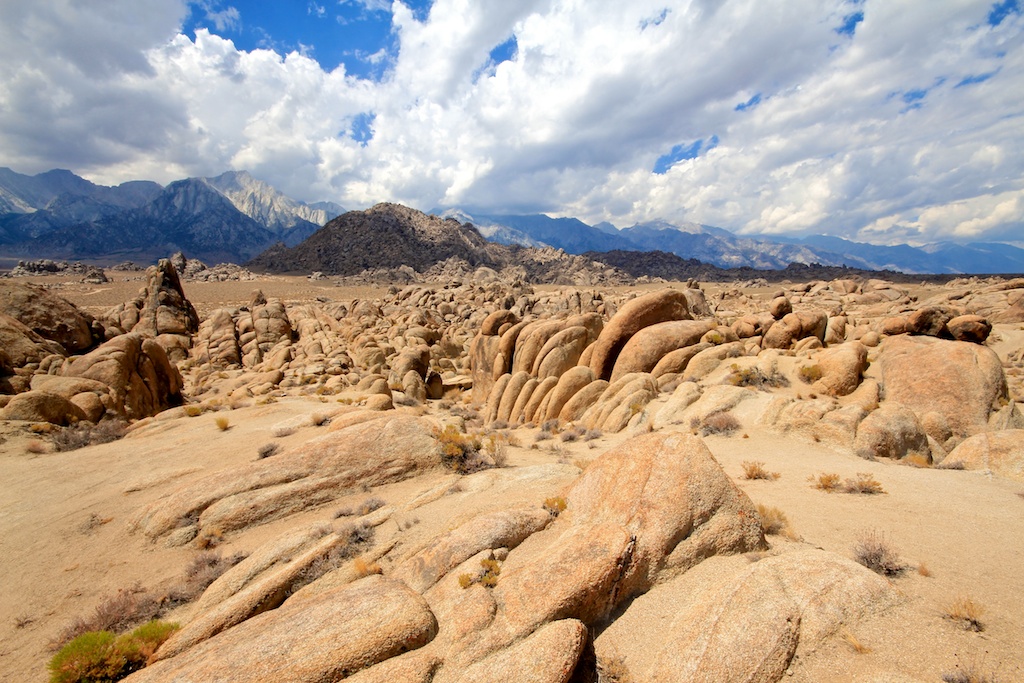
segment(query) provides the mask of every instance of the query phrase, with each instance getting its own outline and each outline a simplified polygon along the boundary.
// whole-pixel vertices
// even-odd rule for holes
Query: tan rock
[[[569,370],[559,378],[558,382],[551,392],[543,419],[548,420],[557,418],[568,401],[595,379],[593,373],[589,367],[579,366]]]
[[[615,364],[611,377],[611,382],[630,372],[652,372],[662,359],[669,353],[692,346],[700,342],[702,336],[715,328],[714,322],[706,320],[680,320],[654,324],[644,328],[635,333],[624,346]]]
[[[479,516],[431,542],[428,546],[396,566],[391,576],[403,581],[417,592],[424,593],[451,570],[483,550],[502,548],[513,549],[531,535],[544,528],[551,522],[551,517],[547,511],[538,506],[533,508],[502,511]]]
[[[597,402],[609,385],[606,380],[594,380],[575,393],[564,405],[558,415],[559,420],[563,422],[574,422],[581,419],[586,411]]]
[[[535,361],[534,365],[533,374],[539,378],[552,377],[559,377],[577,364],[584,350],[590,342],[587,329],[581,326],[574,326],[561,331],[549,339]]]
[[[494,683],[497,675],[509,683],[567,683],[572,677],[588,639],[588,628],[580,621],[573,619],[564,619],[543,625],[525,639],[470,666],[456,679],[457,683]]]
[[[977,429],[986,427],[993,404],[1007,395],[1006,381],[1001,363],[996,353],[987,347],[977,344],[919,336],[897,336],[886,339],[880,354],[883,387],[886,401],[907,406],[919,415],[934,411],[944,416],[954,434],[962,438]]]
[[[36,422],[46,422],[58,425],[68,425],[86,419],[85,412],[66,397],[40,390],[32,390],[13,396],[4,408],[0,410],[0,419],[9,420],[18,420]]]
[[[815,391],[833,396],[845,396],[851,394],[859,385],[864,372],[868,368],[867,348],[857,341],[854,341],[838,345],[822,351],[814,359],[814,363],[820,368],[822,375],[813,385]]]
[[[868,459],[879,457],[899,459],[911,454],[915,454],[930,458],[930,450],[925,431],[914,412],[904,406],[887,402],[864,418],[858,426],[854,446],[855,453],[861,457]]]
[[[63,356],[66,352],[60,344],[45,339],[33,331],[23,323],[4,313],[0,313],[0,349],[3,349],[11,370],[33,364],[37,365],[46,357],[55,354]]]
[[[94,345],[94,337],[92,327],[92,317],[82,312],[72,304],[41,286],[7,280],[0,283],[0,312],[15,318],[41,337],[58,344],[69,354],[83,351]]]
[[[661,358],[650,372],[656,378],[668,374],[676,374],[683,373],[691,360],[699,353],[713,346],[708,343],[700,343],[673,351],[671,351]]]
[[[291,609],[286,603],[281,607],[248,620],[175,657],[158,662],[124,679],[133,683],[176,681],[211,683],[229,680],[241,683],[272,680],[280,683],[337,680],[406,651],[418,648],[429,642],[436,634],[437,624],[426,602],[402,583],[377,576],[373,576],[322,595],[316,603],[303,602]]]
[[[999,476],[1024,482],[1024,429],[1015,429],[995,432],[980,433],[966,439],[950,452],[946,461],[963,463],[966,468],[990,471]]]
[[[951,336],[956,340],[961,341],[979,343],[984,343],[993,328],[986,318],[976,315],[964,315],[952,318],[946,323],[946,327]]]
[[[420,418],[393,414],[386,417],[324,434],[286,452],[201,478],[143,509],[137,521],[138,526],[149,538],[157,538],[194,520],[199,529],[218,528],[224,532],[294,513],[321,504],[363,484],[372,486],[403,479],[415,473],[440,464],[436,441],[433,435],[435,424]]]
[[[622,349],[633,335],[641,329],[657,323],[673,320],[684,320],[690,318],[685,294],[677,290],[667,289],[643,295],[626,303],[611,319],[598,338],[592,356],[590,366],[597,379],[610,379],[614,365]]]
[[[85,378],[99,382],[109,387],[113,403],[111,408],[128,419],[139,419],[153,415],[183,402],[182,390],[183,382],[179,371],[170,362],[163,348],[156,342],[137,333],[129,333],[114,338],[86,355],[74,359],[64,369],[62,374],[67,377]]]
[[[513,410],[522,392],[526,385],[531,379],[530,374],[525,371],[521,371],[510,377],[500,397],[499,403],[495,412],[495,420],[505,422],[509,422],[512,416]]]

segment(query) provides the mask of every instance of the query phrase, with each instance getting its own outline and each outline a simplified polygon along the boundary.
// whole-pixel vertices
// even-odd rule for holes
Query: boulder
[[[983,344],[988,337],[993,327],[986,318],[976,315],[963,315],[952,318],[945,324],[949,333],[955,340]]]
[[[834,396],[845,396],[851,394],[859,385],[864,372],[868,368],[867,348],[857,341],[852,341],[820,351],[813,361],[821,369],[821,378],[813,383],[813,389],[820,393],[824,393]]]
[[[567,508],[545,532],[537,534],[509,555],[494,593],[515,633],[529,633],[542,623],[574,617],[589,625],[606,616],[618,605],[649,588],[657,582],[683,573],[708,557],[721,553],[736,553],[763,547],[764,541],[757,514],[750,500],[732,483],[700,439],[685,434],[649,434],[630,439],[595,459],[566,494]]]
[[[399,563],[394,569],[392,576],[403,581],[417,592],[424,593],[455,567],[484,550],[502,548],[513,549],[531,535],[544,528],[551,522],[551,514],[539,507],[496,512],[479,516],[434,540],[425,548]]]
[[[991,471],[998,476],[1024,482],[1024,428],[977,434],[964,440],[948,456],[946,462],[953,463],[962,463],[966,468]]]
[[[316,602],[303,602],[291,607],[286,602],[282,607],[252,618],[172,658],[159,661],[124,679],[133,683],[189,681],[194,683],[275,681],[279,683],[338,680],[403,652],[421,647],[431,640],[437,632],[437,623],[426,602],[401,582],[377,576],[367,578],[322,594]]]
[[[634,372],[652,372],[662,359],[669,353],[698,344],[704,335],[715,328],[715,321],[703,320],[678,320],[654,324],[644,328],[635,333],[624,346],[615,364],[611,377],[611,382],[626,374]]]
[[[766,331],[762,341],[762,347],[767,348],[788,349],[797,341],[810,337],[815,337],[820,341],[824,341],[828,318],[824,312],[818,311],[800,311],[786,314]]]
[[[0,281],[0,312],[15,318],[44,339],[58,343],[68,355],[83,351],[93,346],[94,342],[102,339],[102,334],[98,335],[100,339],[94,339],[92,317],[78,310],[74,305],[41,286],[9,281]]]
[[[13,396],[4,408],[0,410],[0,419],[7,420],[19,420],[35,422],[46,422],[58,425],[70,425],[87,418],[85,412],[69,399],[54,393],[38,390],[31,390]]]
[[[160,335],[177,335],[189,338],[199,330],[199,320],[195,309],[185,296],[178,273],[169,259],[161,259],[158,264],[147,269],[147,283],[135,299],[112,309],[103,316],[104,323],[108,328],[108,335],[134,332],[154,338]]]
[[[140,333],[130,333],[113,338],[87,354],[74,359],[64,367],[61,374],[66,377],[90,379],[109,387],[112,404],[108,408],[127,419],[139,419],[153,415],[183,403],[182,390],[183,382],[177,367],[170,362],[162,346],[152,339],[143,337]]]
[[[868,459],[879,457],[898,459],[911,454],[917,454],[930,459],[930,451],[927,434],[914,412],[902,405],[886,403],[866,416],[858,425],[854,445],[854,451],[858,456]]]
[[[281,517],[320,505],[362,485],[372,486],[401,480],[440,463],[433,423],[423,418],[392,414],[327,433],[280,454],[202,477],[144,508],[139,515],[137,525],[149,538],[157,538],[184,526],[194,526],[198,532],[213,526],[225,532]]]
[[[494,683],[498,678],[509,683],[567,683],[571,680],[588,641],[588,630],[585,624],[575,619],[565,619],[546,624],[523,640],[497,652],[470,666],[455,679],[456,683]]]
[[[769,303],[769,312],[775,320],[780,320],[787,315],[793,312],[792,303],[786,296],[777,296]]]
[[[64,356],[66,352],[60,344],[45,339],[30,329],[23,323],[3,313],[0,313],[0,347],[4,352],[8,368],[12,372],[16,369],[31,365],[37,366],[46,358],[53,355]]]
[[[792,660],[800,651],[813,651],[839,628],[898,600],[898,593],[890,582],[846,558],[815,549],[802,549],[750,563],[726,557],[712,558],[677,580],[659,585],[633,602],[620,617],[596,639],[595,648],[598,659],[618,658],[634,680],[667,683],[671,681],[772,682],[783,680]]]
[[[622,349],[633,335],[640,330],[651,325],[672,320],[685,320],[691,318],[687,305],[687,299],[684,293],[674,289],[667,289],[643,295],[624,304],[604,328],[595,343],[591,358],[590,366],[596,378],[609,380],[616,362]]]
[[[590,368],[585,366],[578,366],[568,371],[560,377],[556,386],[552,389],[543,420],[548,420],[558,418],[563,408],[570,399],[592,382],[595,378]]]
[[[1002,365],[996,353],[987,347],[978,344],[920,336],[897,336],[886,339],[879,355],[886,401],[904,405],[919,415],[934,411],[945,417],[954,434],[960,439],[986,426],[994,404],[1007,396],[1007,387]]]
[[[907,316],[905,328],[908,334],[938,337],[948,336],[947,324],[954,316],[950,311],[937,307],[929,306],[916,310]]]

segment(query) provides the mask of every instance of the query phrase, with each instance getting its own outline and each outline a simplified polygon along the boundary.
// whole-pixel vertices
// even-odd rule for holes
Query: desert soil
[[[917,468],[890,462],[871,462],[798,436],[783,436],[760,427],[753,416],[766,395],[743,403],[735,412],[743,427],[731,437],[711,436],[704,439],[725,470],[753,501],[780,508],[791,522],[794,538],[768,537],[775,549],[799,542],[850,557],[852,546],[864,532],[879,531],[898,551],[908,569],[892,579],[901,599],[849,627],[849,638],[836,634],[814,652],[803,653],[790,669],[792,681],[935,681],[959,668],[975,667],[1003,682],[1024,679],[1024,484],[977,472]],[[297,416],[321,412],[328,408],[319,397],[288,397],[268,405],[248,405],[227,412],[231,427],[219,430],[212,414],[159,420],[132,438],[64,453],[32,453],[37,437],[20,424],[0,428],[0,681],[21,682],[46,681],[50,642],[70,620],[89,613],[105,597],[137,584],[157,595],[175,585],[196,549],[155,543],[133,530],[132,521],[141,509],[191,478],[254,460],[263,444],[296,445],[314,436],[319,427],[308,426],[280,439],[271,434],[274,425]],[[560,462],[562,474],[508,486],[505,500],[540,501],[561,491],[591,459],[630,436],[625,432],[586,442],[536,441],[537,429],[514,429],[507,470]],[[381,288],[342,288],[301,278],[280,277],[251,282],[185,283],[185,292],[202,316],[215,308],[246,304],[254,288],[286,301],[326,300],[341,301],[379,296]],[[414,479],[347,496],[323,507],[230,535],[218,549],[224,554],[252,550],[290,528],[332,522],[334,510],[373,495],[399,507],[425,491],[456,482],[457,476],[439,470]],[[378,543],[392,537],[411,548],[468,516],[467,493],[455,492],[418,509],[409,507],[378,532]],[[144,283],[139,277],[118,275],[107,285],[62,284],[57,293],[94,315],[133,297]],[[813,488],[807,479],[825,471],[845,478],[868,472],[884,486],[884,495],[830,494]],[[966,631],[942,615],[945,606],[961,595],[983,606],[982,632]],[[745,481],[741,462],[759,460],[781,476],[775,481]],[[861,654],[849,642],[853,637],[869,650]],[[58,279],[42,277],[34,280],[56,286]],[[188,618],[188,606],[169,616]],[[775,287],[757,293],[767,299]],[[690,430],[680,423],[667,430]],[[666,393],[648,409],[656,410]],[[441,410],[432,402],[426,412]]]

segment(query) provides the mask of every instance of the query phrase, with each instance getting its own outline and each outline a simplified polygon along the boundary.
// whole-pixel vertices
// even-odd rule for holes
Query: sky
[[[161,182],[244,169],[298,200],[333,200],[352,210],[388,200],[427,210],[455,207],[478,213],[544,213],[624,226],[654,220],[703,223],[752,236],[828,234],[877,244],[1024,240],[1024,18],[1019,0],[414,0],[0,0],[0,165],[28,174],[64,167],[102,185],[145,178]]]

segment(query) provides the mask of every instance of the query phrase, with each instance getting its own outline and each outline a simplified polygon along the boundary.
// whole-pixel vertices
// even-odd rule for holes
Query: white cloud
[[[965,0],[905,3],[798,0],[770,5],[756,0],[713,1],[436,0],[425,18],[398,0],[350,0],[368,11],[392,13],[399,50],[380,83],[325,71],[304,53],[241,52],[229,41],[201,29],[193,41],[175,32],[188,10],[183,1],[153,0],[144,12],[126,0],[88,11],[69,0],[42,3],[14,0],[0,9],[0,163],[31,173],[61,165],[110,183],[141,176],[164,180],[243,167],[301,199],[331,198],[352,207],[390,199],[425,208],[454,204],[497,211],[544,211],[624,224],[657,218],[702,222],[750,233],[821,231],[875,241],[1010,238],[1024,226],[1024,156],[1019,92],[1024,92],[1024,22],[1018,13],[991,28],[987,7]],[[651,172],[659,155],[713,137],[696,158],[676,162],[664,175]],[[363,147],[348,135],[355,117],[372,113],[374,137]],[[494,65],[489,52],[515,35],[517,49],[514,58]],[[835,31],[854,10],[865,14],[852,37]]]

